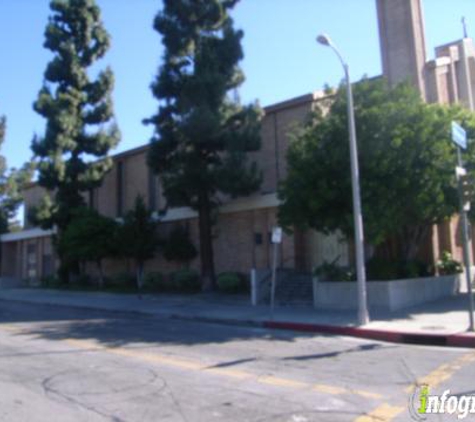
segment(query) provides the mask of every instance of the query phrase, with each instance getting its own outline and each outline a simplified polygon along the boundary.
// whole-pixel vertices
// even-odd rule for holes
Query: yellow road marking
[[[72,346],[82,348],[94,350],[101,350],[118,355],[140,359],[151,362],[179,368],[206,372],[238,379],[252,379],[263,384],[272,385],[280,387],[300,389],[311,389],[325,394],[336,395],[359,395],[363,397],[374,399],[381,399],[383,396],[379,394],[362,390],[355,390],[323,384],[313,384],[286,378],[282,378],[273,376],[259,376],[249,372],[226,368],[214,367],[206,366],[201,363],[195,361],[161,355],[156,353],[148,353],[136,349],[115,347],[102,346],[92,341],[86,340],[82,340],[67,338],[64,341]]]
[[[260,383],[281,387],[301,389],[308,388],[325,394],[336,395],[358,395],[362,397],[373,399],[380,399],[384,397],[380,394],[362,390],[354,390],[330,385],[320,384],[313,384],[280,377],[270,376],[258,376],[249,372],[229,368],[211,367],[195,361],[152,353],[130,348],[105,346],[99,344],[92,340],[67,338],[62,340],[71,346],[83,349],[89,349],[92,351],[104,351],[117,355],[140,359],[146,361],[179,368],[184,369],[207,372],[228,377],[244,380],[245,379],[253,379]],[[0,325],[0,329],[12,332],[23,332],[22,328],[10,325]]]
[[[407,408],[400,406],[392,406],[386,403],[384,403],[369,413],[369,414],[358,417],[354,422],[386,422],[390,421],[405,410]]]
[[[0,325],[0,328],[3,330],[11,332],[17,332],[21,330],[17,327],[10,325]]]
[[[248,379],[253,377],[253,375],[247,372],[242,371],[233,369],[214,367],[206,367],[208,368],[203,368],[208,372],[210,372],[239,379]]]
[[[260,383],[266,384],[283,387],[298,388],[305,388],[309,386],[309,384],[304,382],[301,382],[289,379],[272,376],[261,376],[256,380]]]
[[[358,395],[366,398],[377,399],[382,399],[383,395],[377,393],[356,389],[356,390],[340,387],[322,384],[316,384],[312,386],[313,391],[314,390],[322,393],[334,395],[342,395],[349,394]]]
[[[377,399],[381,399],[384,397],[383,395],[378,393],[374,393],[362,390],[355,390],[354,393],[355,394],[359,395],[366,398]]]
[[[106,348],[105,351],[118,355],[141,359],[149,362],[163,364],[163,365],[177,367],[185,369],[195,370],[199,370],[203,369],[203,365],[199,363],[187,360],[161,355],[149,353],[140,352],[140,351],[122,348]]]
[[[427,375],[418,379],[417,381],[406,388],[405,391],[407,393],[412,393],[418,385],[427,385],[434,388],[441,384],[442,382],[446,381],[452,377],[454,373],[461,369],[465,365],[475,361],[475,353],[469,353],[471,354],[466,354],[458,358],[451,362],[443,364],[438,367]]]
[[[154,363],[158,363],[170,366],[178,367],[186,369],[199,370],[203,368],[202,364],[192,361],[161,355],[154,353],[149,353],[138,350],[115,347],[101,346],[89,341],[73,339],[68,338],[63,341],[73,346],[83,348],[93,348],[91,349],[106,351],[113,354],[130,357],[137,358]]]
[[[458,370],[462,369],[464,365],[475,361],[475,353],[470,353],[461,356],[451,362],[444,363],[428,374],[416,380],[416,382],[403,389],[407,394],[412,394],[419,385],[427,385],[433,388],[450,379]],[[354,422],[369,422],[376,421],[389,422],[408,407],[401,406],[393,406],[386,403],[376,408],[368,414],[357,418]]]
[[[327,385],[318,384],[313,386],[313,389],[320,392],[335,395],[345,394],[347,391],[346,389],[339,387],[338,387]]]

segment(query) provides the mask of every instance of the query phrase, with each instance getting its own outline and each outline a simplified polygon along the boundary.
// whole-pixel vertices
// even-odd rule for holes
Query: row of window
[[[116,216],[119,217],[123,216],[125,211],[125,190],[124,185],[126,176],[124,162],[119,160],[116,164],[116,197]],[[148,173],[148,205],[150,209],[157,210],[159,203],[159,185],[158,178],[149,168]],[[98,191],[94,189],[89,191],[89,206],[93,208],[97,207],[97,201],[96,196]]]

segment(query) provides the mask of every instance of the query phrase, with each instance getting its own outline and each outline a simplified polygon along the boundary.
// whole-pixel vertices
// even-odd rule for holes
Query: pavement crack
[[[405,372],[404,377],[405,375],[406,380],[409,380],[410,385],[413,386],[417,386],[418,384],[417,377],[416,375],[409,366],[404,358],[405,357],[399,356],[399,361],[403,368],[403,372]]]
[[[171,398],[183,421],[188,422],[190,421],[184,412],[181,405],[177,399],[172,389],[165,380],[165,385],[167,389],[168,393]]]
[[[70,373],[70,371],[62,371],[43,379],[41,383],[45,396],[54,400],[58,397],[70,404],[76,406],[85,410],[96,414],[102,417],[110,420],[114,422],[127,422],[127,421],[114,415],[108,414],[100,410],[93,406],[84,403],[68,395],[63,393],[59,390],[53,388],[52,384],[57,377]]]

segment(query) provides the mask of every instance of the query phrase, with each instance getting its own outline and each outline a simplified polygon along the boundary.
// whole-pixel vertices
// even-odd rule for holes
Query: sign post
[[[469,303],[469,331],[474,331],[474,319],[473,315],[474,311],[474,306],[472,290],[471,273],[471,266],[468,222],[467,213],[469,206],[465,203],[462,182],[463,179],[466,175],[466,170],[463,166],[461,151],[461,149],[467,149],[467,138],[465,130],[455,122],[452,122],[451,128],[452,140],[457,146],[457,161],[456,174],[459,187],[459,192],[460,214],[462,221],[462,227],[464,263],[466,280],[467,292]]]
[[[274,315],[275,300],[276,280],[276,275],[278,252],[278,247],[282,240],[282,227],[274,227],[272,231],[271,241],[273,244],[273,260],[272,267],[271,290],[271,302],[270,300],[271,311],[272,319]]]

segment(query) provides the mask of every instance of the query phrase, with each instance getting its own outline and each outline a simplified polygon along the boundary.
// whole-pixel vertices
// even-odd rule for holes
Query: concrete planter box
[[[367,295],[369,308],[375,310],[395,311],[400,309],[454,295],[459,291],[461,275],[457,275],[384,281],[373,281],[367,282]],[[314,308],[318,309],[351,310],[357,310],[357,282],[326,282],[313,279]]]

